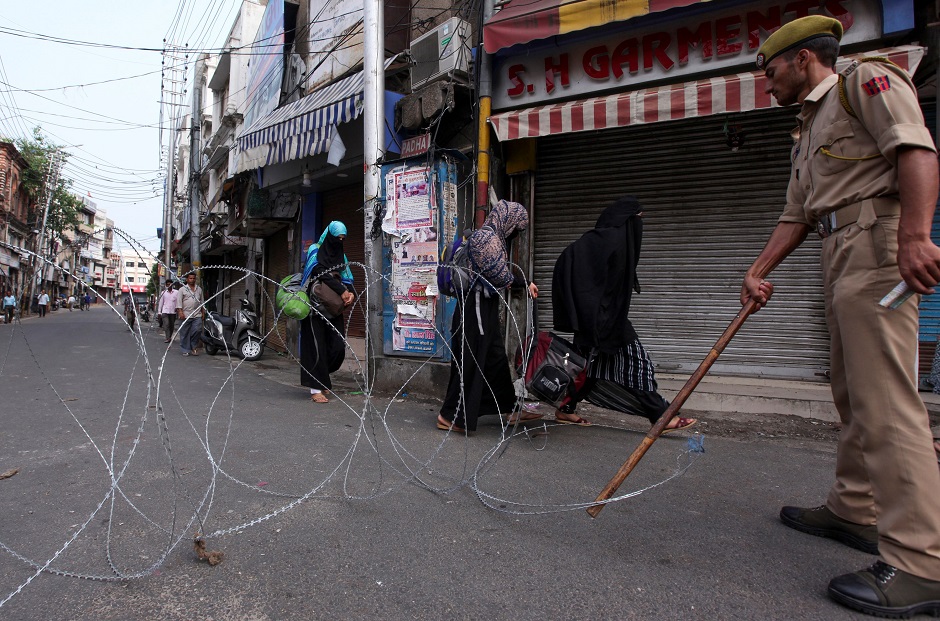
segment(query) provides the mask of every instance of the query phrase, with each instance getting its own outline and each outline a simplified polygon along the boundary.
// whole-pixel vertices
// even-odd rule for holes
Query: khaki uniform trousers
[[[901,280],[897,264],[898,217],[875,218],[873,210],[863,211],[859,221],[838,231],[823,241],[822,261],[826,295],[826,311],[831,340],[831,384],[834,401],[843,424],[837,452],[836,481],[828,496],[827,507],[841,518],[858,524],[877,525],[880,553],[886,562],[914,575],[940,581],[940,474],[932,444],[928,415],[917,390],[916,369],[919,295],[894,311],[879,306],[877,302]]]

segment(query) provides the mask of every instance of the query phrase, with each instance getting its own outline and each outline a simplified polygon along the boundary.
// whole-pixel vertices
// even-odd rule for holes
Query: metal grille
[[[546,297],[550,296],[552,271],[559,253],[593,225],[599,213],[619,195],[635,194],[645,206],[643,247],[638,273],[643,293],[634,295],[630,317],[660,371],[692,371],[701,361],[740,307],[738,299],[743,273],[761,251],[782,210],[789,173],[790,130],[795,126],[795,109],[774,109],[743,114],[548,137],[539,140],[534,207],[535,256],[534,277]],[[716,372],[817,380],[828,370],[828,343],[819,260],[820,240],[812,234],[803,245],[773,272],[771,279],[776,288],[772,304],[750,319],[713,368]],[[744,134],[744,145],[734,152],[726,143],[726,126]],[[542,327],[552,327],[551,305],[542,303]]]
[[[274,281],[278,282],[290,273],[290,259],[287,228],[284,228],[265,238],[266,266],[266,275]],[[277,319],[277,329],[271,332],[266,342],[267,346],[283,353],[288,351],[289,347],[287,343],[290,319],[282,315]],[[267,295],[263,304],[263,328],[265,333],[273,329],[276,310],[272,302],[276,296],[276,287],[272,282],[265,280],[264,285]]]

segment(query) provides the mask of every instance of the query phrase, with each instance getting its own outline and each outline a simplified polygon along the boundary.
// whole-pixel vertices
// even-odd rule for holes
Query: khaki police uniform
[[[912,574],[940,581],[940,477],[932,444],[928,416],[917,390],[918,295],[894,311],[879,306],[878,301],[901,280],[897,262],[899,207],[897,149],[908,145],[936,151],[924,122],[913,85],[904,70],[885,62],[855,63],[845,70],[844,97],[858,118],[849,113],[841,100],[837,74],[826,78],[805,98],[794,135],[791,176],[781,222],[803,223],[820,230],[827,319],[831,340],[831,388],[843,425],[838,448],[836,478],[826,506],[839,517],[858,524],[878,525],[879,549],[886,562]]]

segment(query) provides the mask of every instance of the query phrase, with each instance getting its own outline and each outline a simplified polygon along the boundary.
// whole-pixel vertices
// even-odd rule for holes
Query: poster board
[[[383,220],[384,324],[384,354],[398,356],[431,357],[450,360],[446,345],[450,337],[449,326],[454,307],[454,301],[439,295],[437,288],[437,273],[443,249],[450,243],[456,230],[457,214],[456,167],[444,159],[429,165],[425,160],[410,160],[383,167],[382,189],[386,208]]]

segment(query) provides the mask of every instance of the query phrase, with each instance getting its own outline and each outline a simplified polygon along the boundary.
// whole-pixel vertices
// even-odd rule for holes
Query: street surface
[[[682,475],[638,496],[611,504],[594,520],[574,505],[592,500],[641,440],[645,424],[591,411],[597,427],[551,426],[501,445],[498,420],[486,417],[471,438],[448,436],[433,426],[441,395],[379,395],[362,423],[363,397],[352,376],[339,377],[331,404],[311,404],[293,362],[268,350],[260,361],[232,367],[224,356],[182,357],[175,342],[168,347],[154,324],[143,323],[147,360],[117,314],[101,304],[87,312],[62,310],[12,326],[0,325],[0,388],[3,428],[0,438],[0,472],[19,467],[17,474],[0,482],[0,543],[42,567],[69,543],[49,567],[83,577],[44,574],[0,549],[0,600],[9,598],[0,610],[4,620],[365,619],[860,619],[831,601],[824,591],[830,577],[866,566],[873,558],[831,541],[800,534],[778,523],[781,504],[821,504],[833,474],[835,433],[826,426],[803,423],[812,433],[785,434],[767,419],[703,422],[705,449]],[[660,483],[688,463],[688,434],[660,439],[620,491],[624,493]],[[233,530],[207,539],[207,549],[226,555],[217,567],[195,558],[193,535]],[[144,578],[105,582],[117,572]],[[154,408],[158,386],[166,424]],[[110,467],[119,479],[112,497]],[[154,382],[148,389],[148,359]]]

